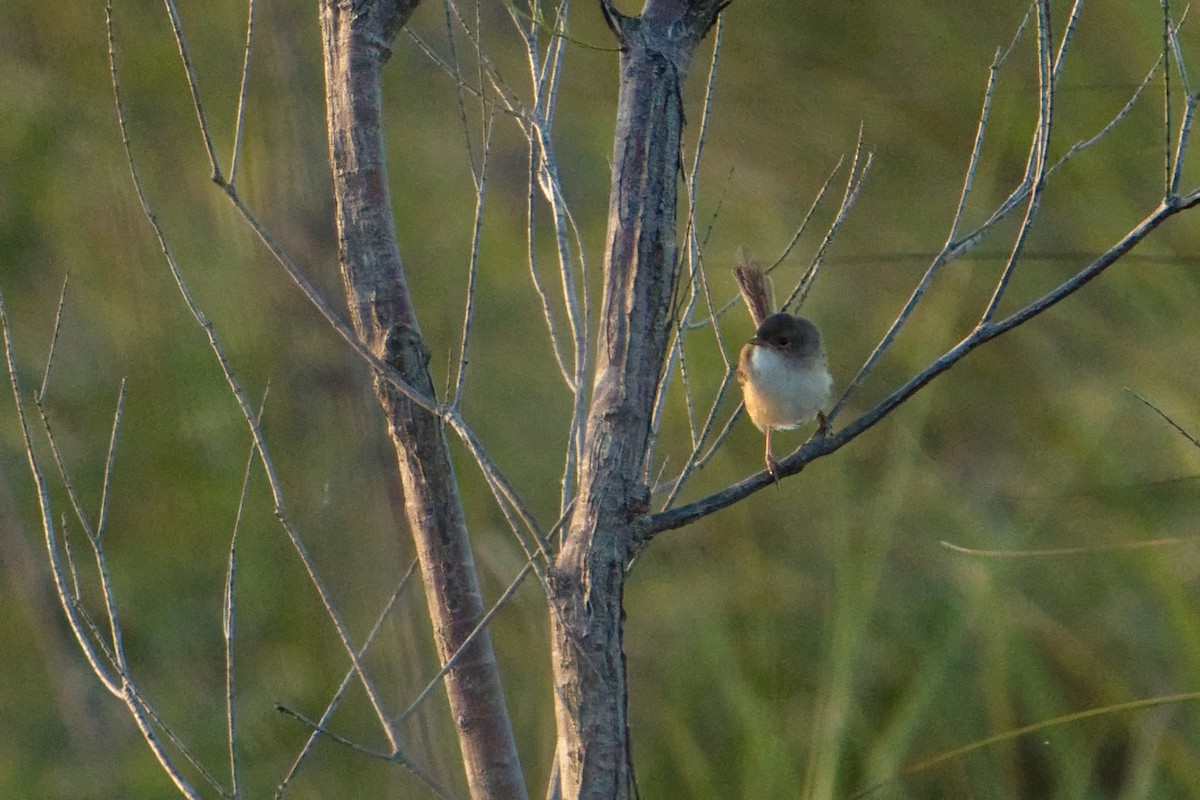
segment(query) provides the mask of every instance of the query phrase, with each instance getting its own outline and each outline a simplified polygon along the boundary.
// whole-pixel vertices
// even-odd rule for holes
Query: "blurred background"
[[[1041,730],[899,778],[905,766],[1041,719],[1199,688],[1200,451],[1131,394],[1136,392],[1200,435],[1200,215],[1174,218],[1108,272],[1056,308],[975,352],[854,443],[781,484],[686,529],[663,535],[638,560],[626,593],[631,729],[644,798],[841,798],[883,779],[875,798],[1200,798],[1200,705],[1193,701],[1101,715]],[[72,479],[94,522],[120,381],[128,390],[112,480],[105,545],[133,672],[168,724],[213,774],[227,776],[220,599],[250,438],[201,332],[186,311],[132,190],[114,114],[102,8],[7,0],[0,8],[0,276],[26,398],[40,388],[63,280],[70,280],[44,402]],[[770,262],[781,254],[821,185],[862,133],[875,158],[868,182],[802,311],[821,325],[839,388],[854,376],[946,239],[976,129],[989,67],[1028,11],[1025,2],[812,3],[766,0],[729,6],[698,192],[707,277],[723,299],[735,296],[728,268],[739,245]],[[213,184],[165,10],[153,3],[119,3],[114,11],[122,90],[142,179],[188,282],[255,403],[268,391],[263,422],[284,485],[285,503],[356,637],[361,641],[413,560],[390,452],[365,369],[306,302]],[[51,591],[35,497],[11,401],[0,402],[0,796],[158,799],[174,792],[126,713],[85,667]],[[495,125],[465,416],[547,528],[557,516],[570,398],[556,369],[525,261],[526,143],[509,120]],[[253,470],[238,545],[236,674],[244,794],[270,796],[309,732],[275,704],[318,718],[347,670],[347,660],[277,522],[261,470]],[[386,123],[397,228],[436,381],[451,381],[460,333],[474,201],[458,98],[451,81],[402,33],[387,71]],[[326,152],[319,27],[314,3],[259,4],[239,191],[321,291],[342,309]],[[1163,183],[1163,87],[1160,74],[1117,129],[1055,175],[1001,313],[1013,311],[1094,260],[1158,205]],[[575,4],[556,129],[565,190],[582,232],[597,307],[617,79],[614,44],[594,4]],[[1085,7],[1058,87],[1053,156],[1099,131],[1126,103],[1163,50],[1160,3],[1107,1]],[[940,275],[909,325],[836,422],[846,424],[961,339],[976,323],[1012,243],[1012,220]],[[554,743],[545,605],[531,579],[492,628],[533,796],[546,784]],[[998,78],[988,136],[963,224],[978,225],[1021,179],[1036,115],[1035,37],[1027,29]],[[214,0],[180,6],[219,158],[228,172],[245,33],[245,5]],[[436,671],[422,591],[411,581],[367,660],[393,709],[403,709]],[[289,788],[290,798],[427,796],[401,768],[323,741]],[[502,594],[525,560],[468,455],[452,441],[487,598]],[[410,752],[450,785],[464,787],[444,700],[436,692],[405,730]],[[761,469],[762,436],[742,419],[724,448],[687,486],[686,501]],[[483,8],[484,48],[523,99],[530,86],[507,12]],[[686,340],[698,406],[706,409],[725,366],[710,330]],[[332,729],[371,748],[385,745],[357,688],[332,719]],[[782,290],[799,280],[836,208],[829,200],[775,276]],[[672,394],[658,456],[677,468],[688,451],[687,404]],[[698,132],[711,39],[700,50],[686,88],[690,155]],[[448,53],[444,8],[424,3],[411,26],[440,53]],[[721,325],[727,354],[751,333],[740,306]],[[67,522],[85,590],[95,589],[78,525]],[[1200,35],[1189,21],[1180,44],[1194,72],[1200,65]],[[776,436],[777,455],[802,443],[804,432]],[[1185,91],[1172,75],[1175,120]],[[538,252],[549,269],[552,243],[542,236]],[[1182,188],[1200,183],[1193,157]]]

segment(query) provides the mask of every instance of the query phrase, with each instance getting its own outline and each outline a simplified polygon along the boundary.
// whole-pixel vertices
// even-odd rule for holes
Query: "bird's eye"
[[[780,346],[786,346],[790,343],[787,337],[779,337],[777,341]]]

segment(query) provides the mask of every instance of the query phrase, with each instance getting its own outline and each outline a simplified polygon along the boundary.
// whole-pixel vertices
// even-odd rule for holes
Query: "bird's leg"
[[[828,432],[828,427],[827,418],[824,412],[819,410],[817,413],[817,419],[818,423],[817,434],[823,438]]]
[[[767,427],[765,431],[765,460],[768,472],[774,479],[777,485],[779,480],[778,469],[778,463],[773,457],[771,445],[771,428]]]

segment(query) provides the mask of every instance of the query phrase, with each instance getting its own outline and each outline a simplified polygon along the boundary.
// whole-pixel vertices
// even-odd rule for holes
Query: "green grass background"
[[[1121,263],[1062,305],[971,355],[868,434],[781,485],[654,543],[632,573],[626,596],[632,735],[643,798],[841,798],[931,756],[1034,722],[1141,698],[1199,690],[1200,452],[1131,395],[1128,386],[1199,433],[1200,216],[1175,218]],[[249,436],[199,330],[185,311],[131,189],[118,136],[108,75],[102,8],[9,0],[0,7],[0,271],[25,391],[38,387],[63,277],[71,279],[46,403],[75,482],[94,516],[119,381],[129,381],[106,542],[134,674],[170,725],[213,773],[225,776],[221,588]],[[730,5],[698,197],[708,277],[725,297],[734,291],[726,268],[740,245],[773,260],[839,158],[852,151],[859,124],[876,158],[869,182],[804,310],[822,326],[840,387],[857,371],[944,240],[975,130],[988,66],[1027,10],[1024,2],[742,2]],[[355,635],[362,638],[412,559],[387,440],[362,366],[311,309],[213,186],[165,12],[154,3],[116,4],[117,49],[135,153],[152,201],[190,285],[254,398],[270,387],[264,419],[289,508]],[[50,594],[35,504],[10,402],[0,412],[0,797],[163,798],[173,792],[122,708],[85,669]],[[509,121],[496,123],[465,416],[546,526],[555,518],[569,398],[555,369],[522,254],[526,147]],[[307,734],[276,702],[319,717],[347,662],[276,522],[262,475],[254,474],[239,547],[237,690],[244,794],[269,797]],[[885,783],[879,798],[1200,798],[1200,704],[1182,702],[1057,725]],[[452,373],[461,321],[473,201],[454,87],[401,35],[386,76],[386,123],[397,228],[436,380]],[[313,281],[341,308],[324,134],[320,40],[314,3],[260,4],[240,190]],[[1118,131],[1056,176],[1003,310],[1011,311],[1088,263],[1153,208],[1162,190],[1162,81],[1155,83]],[[1124,104],[1162,49],[1159,3],[1088,3],[1061,83],[1053,153],[1093,134]],[[575,47],[569,52],[556,129],[565,188],[583,233],[597,304],[617,75],[613,51]],[[970,331],[1004,260],[1014,227],[1005,223],[969,258],[951,266],[840,421],[848,422]],[[493,630],[532,793],[540,796],[552,760],[553,726],[544,604],[532,580],[498,617]],[[980,222],[1022,174],[1036,108],[1032,40],[1027,33],[1002,76],[967,222]],[[217,0],[180,7],[219,154],[228,168],[246,9]],[[368,661],[392,708],[403,708],[436,670],[421,590],[410,584]],[[295,798],[426,796],[400,768],[323,742],[287,796]],[[497,598],[523,560],[468,455],[452,441],[486,594]],[[449,783],[463,787],[444,700],[437,694],[405,730],[410,750]],[[745,420],[685,495],[713,491],[761,467],[761,437]],[[523,97],[522,58],[503,12],[486,8],[484,46]],[[383,747],[360,691],[337,712],[332,728],[371,747]],[[970,556],[941,545],[1013,551],[1119,545],[1165,539],[1163,546],[1013,558]],[[678,394],[671,401],[660,454],[676,465],[687,451],[686,407]],[[724,368],[711,335],[688,339],[689,368],[705,388]],[[571,33],[586,44],[613,44],[593,4],[576,4]],[[686,89],[690,141],[696,136],[708,49],[702,47]],[[427,2],[412,25],[446,53],[443,9]],[[797,280],[819,240],[810,233],[781,268],[780,283]],[[730,351],[750,332],[739,307],[723,326]],[[1189,23],[1182,51],[1200,68],[1200,37]],[[1183,188],[1200,179],[1192,157]],[[777,453],[803,438],[779,435]]]

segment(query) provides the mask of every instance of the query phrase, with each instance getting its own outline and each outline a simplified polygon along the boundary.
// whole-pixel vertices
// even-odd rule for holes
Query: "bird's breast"
[[[761,430],[794,428],[813,419],[828,401],[832,386],[832,379],[827,369],[823,355],[807,359],[792,359],[769,347],[746,345],[748,351],[742,359],[739,371],[742,382],[746,410],[754,424]]]

